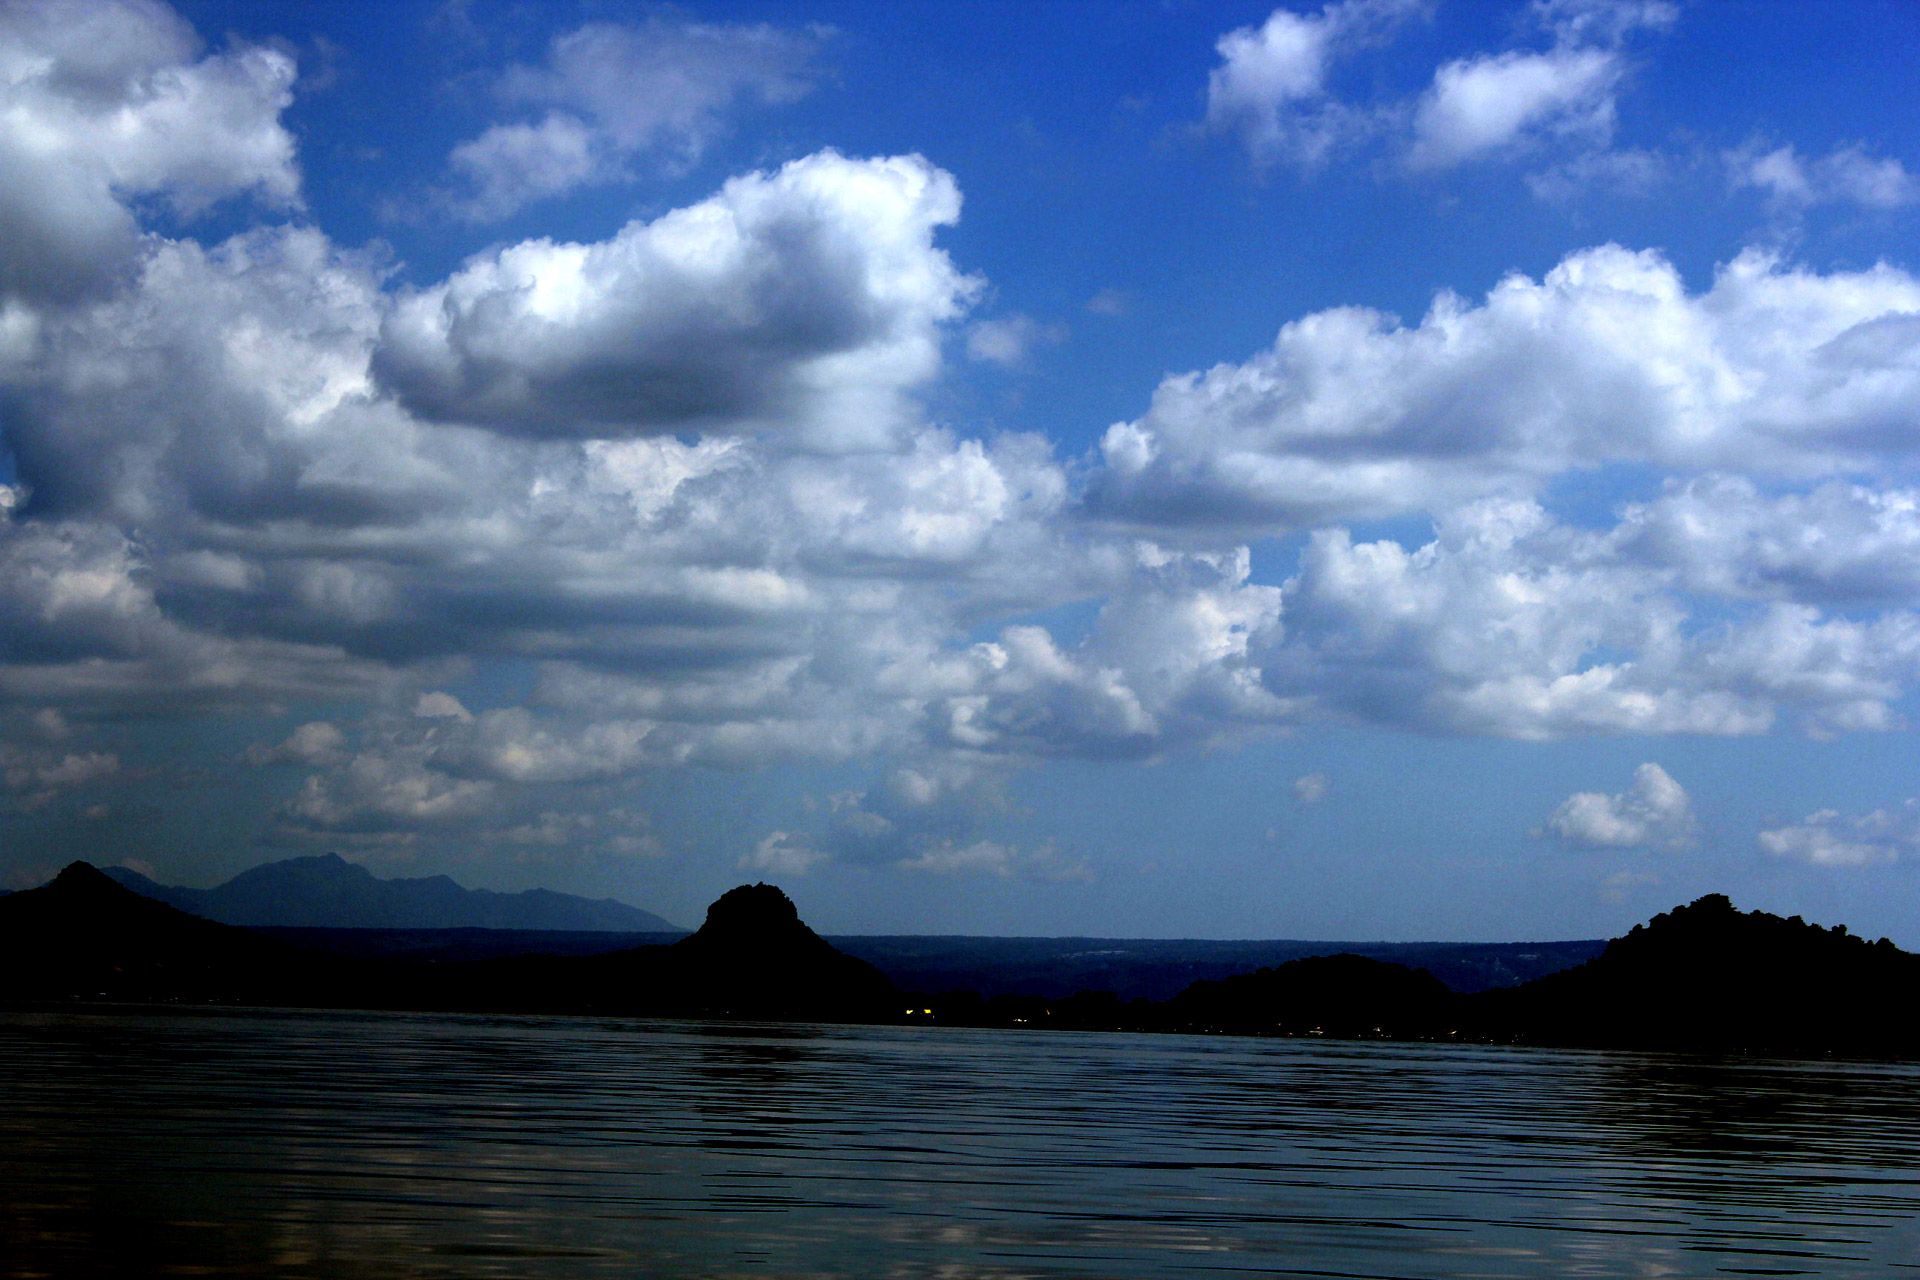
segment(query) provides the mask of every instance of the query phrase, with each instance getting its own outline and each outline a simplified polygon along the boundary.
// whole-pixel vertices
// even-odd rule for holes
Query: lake
[[[1330,1277],[1861,1276],[1920,1273],[1920,1070],[1907,1066],[1733,1060],[1484,1047],[970,1030],[269,1011],[162,1011],[0,1012],[0,1265],[7,1276],[572,1277],[1144,1277],[1247,1274]]]

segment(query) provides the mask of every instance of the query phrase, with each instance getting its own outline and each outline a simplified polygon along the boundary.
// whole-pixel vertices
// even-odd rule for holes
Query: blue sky
[[[685,922],[740,879],[776,880],[828,931],[1487,939],[1604,935],[1705,891],[1920,946],[1920,797],[1912,732],[1920,672],[1920,267],[1910,250],[1920,218],[1920,15],[1910,5],[1350,0],[1329,5],[31,5],[0,14],[0,676],[0,877],[25,886],[77,856],[205,885],[265,859],[333,849],[380,872],[616,895]]]

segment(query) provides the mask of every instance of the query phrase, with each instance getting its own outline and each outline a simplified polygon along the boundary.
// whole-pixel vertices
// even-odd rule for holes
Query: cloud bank
[[[1738,254],[1697,290],[1659,252],[1599,244],[1472,300],[1444,292],[1413,325],[1355,305],[1295,317],[1251,356],[1172,376],[1083,458],[1038,435],[979,432],[928,407],[957,354],[1010,366],[1050,335],[1019,315],[973,322],[984,283],[941,244],[963,211],[959,181],[926,158],[816,152],[723,181],[706,197],[578,243],[527,237],[482,250],[441,279],[402,288],[381,251],[342,245],[301,215],[286,54],[238,45],[211,53],[165,8],[9,9],[0,24],[7,160],[36,200],[0,199],[0,420],[15,479],[0,487],[0,755],[10,790],[40,805],[78,804],[125,765],[87,742],[50,744],[44,725],[237,713],[298,718],[240,754],[253,767],[299,773],[271,820],[277,840],[491,837],[657,852],[645,823],[603,819],[610,786],[654,770],[887,761],[889,781],[822,809],[818,830],[767,833],[745,865],[796,874],[828,858],[1044,881],[1084,875],[1076,854],[980,837],[999,778],[1047,759],[1146,760],[1334,723],[1536,740],[1590,734],[1839,734],[1897,727],[1920,673],[1920,494],[1912,480],[1920,405],[1920,280],[1892,264],[1822,272],[1764,252]],[[524,171],[474,164],[473,199],[512,209],[650,154],[698,149],[739,99],[804,92],[817,36],[659,20],[569,33],[501,92],[540,114],[471,145],[522,150]],[[1552,49],[1456,64],[1408,119],[1420,164],[1449,165],[1550,132],[1605,133],[1624,35],[1665,10],[1556,4],[1540,10]],[[1334,145],[1328,68],[1412,15],[1408,5],[1352,0],[1306,16],[1285,13],[1223,39],[1209,118],[1296,159]],[[1575,795],[1547,823],[1570,843],[1673,847],[1690,823],[1685,792],[1650,764],[1626,793]],[[1638,498],[1595,520],[1559,509],[1559,486],[1613,469],[1651,475]],[[684,92],[631,112],[607,88],[656,58],[685,69]],[[1782,855],[1872,842],[1821,815],[1775,833]],[[248,210],[249,226],[198,239],[194,219],[222,200]],[[475,676],[509,664],[526,675],[507,696]],[[1303,804],[1326,794],[1317,774],[1294,784]]]

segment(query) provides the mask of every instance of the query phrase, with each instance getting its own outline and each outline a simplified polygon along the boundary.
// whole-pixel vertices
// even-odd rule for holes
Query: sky
[[[1920,60],[1920,10],[1909,3],[1353,0],[1321,4],[346,4],[34,0],[0,5],[0,885],[29,887],[76,857],[206,886],[263,861],[333,851],[376,872],[619,897],[690,926],[732,884],[777,882],[822,932],[1499,940],[1607,936],[1705,892],[1920,947]]]

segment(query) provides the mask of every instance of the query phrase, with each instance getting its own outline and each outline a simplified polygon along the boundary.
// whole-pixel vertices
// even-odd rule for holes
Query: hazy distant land
[[[688,932],[652,913],[613,899],[594,900],[543,890],[511,894],[465,889],[448,877],[384,879],[331,853],[261,864],[210,890],[167,886],[127,867],[103,867],[104,873],[131,890],[209,920],[249,927],[298,946],[360,959],[434,961],[477,960],[527,954],[594,955],[674,941]],[[1083,990],[1107,990],[1123,998],[1169,999],[1196,981],[1226,977],[1303,958],[1345,952],[1426,969],[1458,992],[1514,985],[1579,964],[1601,953],[1605,939],[1514,943],[1389,943],[1360,941],[854,935],[828,937],[833,946],[882,970],[903,990],[976,992],[1062,999]]]
[[[209,890],[163,885],[128,867],[105,867],[105,874],[136,892],[212,921],[242,926],[353,929],[485,929],[681,933],[686,930],[654,914],[612,899],[592,899],[541,889],[511,893],[466,889],[447,876],[383,879],[333,853],[282,860],[254,867]]]

